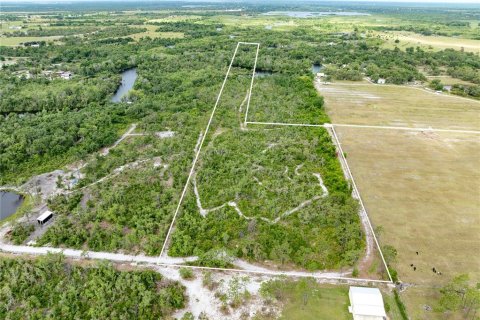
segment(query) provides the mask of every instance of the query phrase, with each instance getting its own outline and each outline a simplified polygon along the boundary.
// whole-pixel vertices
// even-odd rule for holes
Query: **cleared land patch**
[[[324,96],[327,112],[334,123],[373,125],[383,125],[408,127],[465,130],[480,130],[480,103],[476,101],[450,96],[428,92],[418,88],[399,86],[364,84],[333,83],[328,85],[315,85],[322,96]]]

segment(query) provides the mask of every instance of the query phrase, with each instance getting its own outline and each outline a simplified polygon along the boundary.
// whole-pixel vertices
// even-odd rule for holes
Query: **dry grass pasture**
[[[415,284],[400,294],[412,319],[438,319],[442,315],[433,311],[425,311],[425,304],[435,308],[439,297],[439,288],[456,275],[468,273],[473,283],[480,280],[480,186],[480,135],[472,133],[443,132],[345,127],[336,127],[337,133],[374,227],[382,226],[379,236],[381,245],[393,245],[399,252],[394,266],[403,282]],[[318,86],[320,93],[325,97],[326,107],[333,123],[475,130],[480,130],[480,103],[441,94],[437,95],[415,88],[366,84],[340,83]],[[451,314],[447,319],[460,319],[460,314]],[[433,266],[443,274],[439,275],[432,271]]]
[[[433,288],[439,286],[456,275],[467,272],[474,281],[480,280],[480,218],[479,214],[480,204],[480,144],[479,134],[442,133],[356,128],[336,128],[351,168],[373,224],[384,228],[379,237],[382,244],[393,245],[398,251],[398,259],[395,266],[402,281],[422,286],[412,291],[408,289],[405,293],[407,307],[414,319],[435,319],[424,315],[423,305],[433,303],[435,295],[439,291]],[[434,266],[442,275],[435,274],[432,270]],[[410,265],[416,265],[416,272]]]
[[[382,226],[384,230],[380,235],[381,243],[393,245],[399,252],[397,267],[402,281],[424,284],[434,283],[462,272],[469,272],[480,280],[480,257],[476,253],[480,252],[480,217],[478,213],[480,206],[480,140],[478,135],[458,133],[443,133],[355,128],[336,128],[340,140],[368,211],[375,226]],[[432,273],[432,266],[442,272],[442,276]],[[413,263],[418,268],[415,272],[409,265]]]
[[[155,31],[160,27],[153,25],[132,25],[132,27],[144,28],[148,29],[144,32],[138,33],[126,36],[124,37],[130,37],[137,41],[144,37],[149,37],[153,39],[156,38],[183,38],[185,33],[181,32],[159,32]]]
[[[480,101],[450,95],[442,93],[438,94],[414,87],[387,85],[379,85],[360,83],[355,84],[339,82],[327,85],[317,84],[317,88],[324,98],[327,111],[333,123],[394,126],[425,128],[468,130],[480,130]]]
[[[383,46],[383,47],[391,49],[398,46],[400,49],[404,49],[408,47],[420,47],[437,51],[450,48],[457,50],[463,50],[467,52],[480,53],[480,40],[468,39],[458,37],[436,36],[426,36],[410,32],[398,31],[390,31],[388,32],[381,32],[373,33],[380,36],[380,38],[386,41]],[[399,43],[395,43],[395,40],[399,40]]]

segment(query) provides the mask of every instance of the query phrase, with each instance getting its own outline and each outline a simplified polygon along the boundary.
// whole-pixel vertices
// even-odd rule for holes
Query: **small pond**
[[[5,191],[0,191],[0,221],[10,216],[15,213],[24,200],[22,196],[13,192]]]
[[[123,97],[132,89],[134,84],[137,77],[136,67],[131,69],[126,70],[120,75],[122,76],[122,80],[121,84],[118,88],[114,95],[111,99],[112,102],[121,102],[122,97]]]
[[[320,64],[313,64],[312,67],[312,73],[315,74],[320,72],[320,70],[324,67]]]
[[[256,77],[260,78],[270,76],[273,74],[271,71],[256,70],[255,73],[255,77],[258,78]]]

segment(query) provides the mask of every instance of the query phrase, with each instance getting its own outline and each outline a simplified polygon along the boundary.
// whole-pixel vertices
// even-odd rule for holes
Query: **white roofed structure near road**
[[[53,216],[53,212],[52,212],[48,210],[43,213],[37,218],[37,222],[42,225],[47,221]]]
[[[350,287],[349,292],[350,304],[349,308],[349,312],[352,313],[354,320],[382,320],[387,319],[382,295],[378,288],[356,287]]]

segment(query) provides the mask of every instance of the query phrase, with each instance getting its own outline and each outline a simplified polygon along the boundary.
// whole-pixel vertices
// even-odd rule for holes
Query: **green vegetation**
[[[194,275],[192,269],[183,267],[179,269],[180,276],[184,279],[189,280],[194,278]]]
[[[58,255],[51,255],[35,260],[12,259],[0,257],[0,282],[2,286],[0,293],[0,318],[5,319],[48,318],[77,318],[118,319],[131,318],[156,319],[168,317],[176,309],[183,308],[185,304],[184,289],[180,284],[162,278],[161,274],[151,271],[119,271],[106,264],[99,264],[95,266],[83,267],[64,261],[63,257]]]
[[[31,224],[20,223],[16,223],[13,227],[10,237],[11,241],[15,244],[22,244],[34,230],[35,226]]]
[[[440,289],[441,296],[439,302],[438,311],[455,311],[462,310],[465,318],[470,319],[475,319],[475,315],[480,307],[480,284],[478,283],[474,286],[470,285],[468,274],[461,274],[452,279],[452,280]]]
[[[283,305],[283,309],[280,319],[350,319],[351,315],[348,312],[348,287],[322,287],[312,279],[303,279],[298,281],[278,280],[272,280],[261,285],[261,292],[264,297],[279,302]]]
[[[401,316],[402,320],[408,320],[409,318],[405,306],[401,300],[397,290],[394,290],[394,299]]]
[[[480,99],[480,61],[478,55],[478,7],[432,8],[425,6],[399,10],[395,6],[346,4],[341,9],[372,15],[301,18],[261,15],[269,10],[294,10],[337,11],[338,5],[248,3],[240,13],[237,3],[214,5],[209,9],[181,7],[172,3],[119,3],[112,12],[111,3],[56,4],[54,10],[39,3],[2,8],[0,36],[0,185],[20,185],[35,175],[61,169],[74,181],[69,194],[61,194],[48,200],[48,206],[57,213],[54,222],[37,241],[38,245],[158,255],[185,185],[198,141],[202,137],[237,41],[261,42],[248,117],[248,121],[319,124],[331,122],[325,111],[324,100],[315,90],[312,65],[320,66],[326,80],[364,81],[367,76],[373,83],[384,77],[389,84],[411,84],[421,82],[435,90],[444,90],[443,81],[428,76],[449,77],[450,93]],[[243,124],[256,47],[243,45],[239,49],[176,222],[168,253],[174,256],[198,255],[197,266],[231,267],[236,257],[285,269],[300,268],[311,270],[347,268],[357,277],[363,274],[358,262],[364,252],[365,242],[358,214],[358,204],[352,198],[327,131],[322,128],[297,128]],[[167,295],[160,276],[120,273],[108,267],[88,268],[73,267],[63,262],[49,262],[59,270],[52,281],[71,283],[81,296],[90,276],[97,282],[133,276],[149,293],[142,296],[136,288],[126,294],[143,299],[141,307],[117,298],[118,304],[91,305],[89,299],[66,305],[83,317],[117,316],[111,309],[123,310],[117,317],[141,318],[141,310],[162,318],[184,303],[178,287]],[[455,111],[455,118],[475,120],[463,105],[468,101],[402,87],[369,85],[344,88],[340,84],[322,86],[339,100],[352,120],[364,106],[380,122],[385,105],[396,111],[387,121],[408,122],[400,116],[430,109],[429,119],[412,118],[418,124],[444,114],[431,109],[440,96],[450,100],[435,106]],[[306,280],[298,283],[271,282],[264,291],[286,305],[283,318],[310,317],[314,314],[337,319],[346,313],[344,288],[316,292],[316,284]],[[469,307],[458,303],[459,291],[473,303],[472,289],[456,283],[443,289],[443,310],[452,311]],[[125,102],[116,104],[110,101],[120,82],[120,72],[135,67],[139,75]],[[28,307],[39,316],[48,308],[63,318],[74,314],[44,303],[64,299],[55,288],[49,301],[27,299],[29,304],[10,304],[16,308]],[[232,292],[222,294],[223,304],[247,302],[239,280],[232,283]],[[31,235],[32,225],[16,223],[10,236],[13,243],[23,243]],[[393,277],[403,278],[403,267],[395,266],[396,249],[389,246],[382,246]],[[386,304],[405,319],[406,313],[397,293],[386,298]],[[114,143],[133,123],[138,124],[133,134],[107,152],[98,152]],[[24,268],[11,262],[6,263],[0,274]],[[12,316],[0,308],[0,317],[19,318],[23,308]],[[74,74],[69,80],[57,77],[61,70]],[[205,286],[214,286],[212,278],[204,277]],[[373,262],[368,271],[374,274],[379,267]],[[182,277],[189,278],[189,269],[181,269]],[[73,175],[71,165],[82,168]]]

